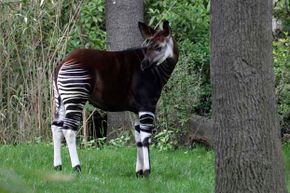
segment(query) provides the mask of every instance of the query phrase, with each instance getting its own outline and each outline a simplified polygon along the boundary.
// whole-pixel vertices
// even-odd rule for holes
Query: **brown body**
[[[168,59],[162,64],[143,71],[141,69],[141,63],[144,58],[144,48],[139,48],[137,49],[130,49],[128,50],[111,52],[107,51],[100,51],[92,49],[77,49],[65,58],[57,67],[55,71],[56,78],[59,71],[62,65],[69,65],[77,63],[81,65],[84,69],[88,71],[91,76],[91,91],[89,101],[93,105],[106,111],[131,111],[137,113],[140,111],[155,111],[155,106],[160,96],[161,90],[166,82],[175,66],[175,61]],[[162,77],[162,69],[167,69],[166,73],[168,77]],[[176,59],[177,61],[178,54],[176,51]]]

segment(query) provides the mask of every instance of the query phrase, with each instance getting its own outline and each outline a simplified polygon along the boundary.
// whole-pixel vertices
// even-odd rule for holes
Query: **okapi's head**
[[[148,68],[154,64],[158,65],[165,61],[166,59],[174,57],[174,41],[172,37],[170,26],[168,21],[164,21],[162,29],[158,30],[152,28],[141,22],[138,23],[139,28],[141,33],[143,37],[147,43],[145,49],[145,55],[143,60],[141,63],[141,70],[146,70],[144,69]]]

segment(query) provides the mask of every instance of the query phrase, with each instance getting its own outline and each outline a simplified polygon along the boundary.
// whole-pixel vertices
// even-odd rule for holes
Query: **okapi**
[[[88,101],[96,107],[106,111],[114,112],[125,111],[130,111],[136,114],[139,119],[135,122],[135,137],[137,149],[136,176],[149,176],[150,172],[150,167],[149,148],[155,115],[156,105],[160,97],[162,89],[170,77],[178,60],[178,49],[175,41],[172,35],[168,21],[163,21],[163,29],[157,30],[152,28],[140,22],[138,24],[141,34],[148,43],[143,47],[127,49],[122,51],[99,51],[92,49],[77,49],[70,54],[61,62],[55,68],[53,81],[55,105],[56,109],[53,122],[51,127],[52,131],[54,147],[54,166],[56,170],[62,170],[61,149],[61,140],[64,135],[67,144],[73,169],[80,172],[81,169],[76,147],[76,136],[80,121],[84,104]]]

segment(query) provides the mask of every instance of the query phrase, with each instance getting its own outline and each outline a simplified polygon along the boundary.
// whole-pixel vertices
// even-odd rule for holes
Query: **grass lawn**
[[[56,193],[60,192],[73,193],[137,193],[141,192],[152,193],[191,193],[210,193],[214,192],[214,155],[213,151],[207,151],[203,148],[197,148],[189,151],[185,150],[178,150],[163,152],[159,152],[155,149],[151,149],[151,155],[152,173],[149,179],[137,179],[135,176],[135,147],[129,147],[117,148],[113,147],[106,147],[102,149],[80,149],[79,153],[82,165],[82,174],[78,175],[72,172],[66,147],[63,147],[63,172],[54,172],[52,165],[52,145],[46,144],[26,144],[28,145],[6,146],[0,146],[0,193],[17,192]],[[290,189],[290,143],[283,145],[286,169],[287,173],[286,178],[289,191]]]

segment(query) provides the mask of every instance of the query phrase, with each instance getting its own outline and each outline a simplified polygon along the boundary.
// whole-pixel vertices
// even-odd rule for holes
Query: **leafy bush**
[[[275,18],[277,18],[282,21],[282,26],[284,31],[286,31],[290,33],[290,16],[289,18],[290,12],[290,8],[289,1],[287,0],[277,0],[272,2],[274,3],[273,7],[273,14]],[[285,2],[288,1],[288,4]]]
[[[0,25],[0,48],[1,52],[0,57],[0,119],[0,143],[15,143],[27,140],[32,140],[36,137],[48,135],[51,113],[51,105],[50,101],[51,91],[51,86],[50,82],[51,74],[55,62],[64,56],[69,35],[74,25],[75,13],[77,13],[79,4],[73,1],[59,1],[55,2],[51,1],[43,3],[36,1],[20,1],[16,2],[0,3],[1,18]],[[68,16],[64,23],[63,19],[63,9],[64,5],[71,7],[65,12]],[[70,3],[76,6],[69,6]]]
[[[289,50],[290,44],[290,39],[288,35],[289,34],[285,34],[285,37],[277,40],[278,41],[273,42],[273,47],[274,65],[274,69],[276,80],[276,95],[278,99],[278,111],[280,115],[281,119],[281,127],[289,130],[290,132],[290,48]]]
[[[75,30],[72,34],[72,37],[69,42],[69,51],[73,50],[75,48],[82,47],[100,49],[104,49],[106,45],[105,21],[104,4],[104,0],[93,0],[89,1],[85,1],[82,5],[80,12],[80,17],[75,28]]]

